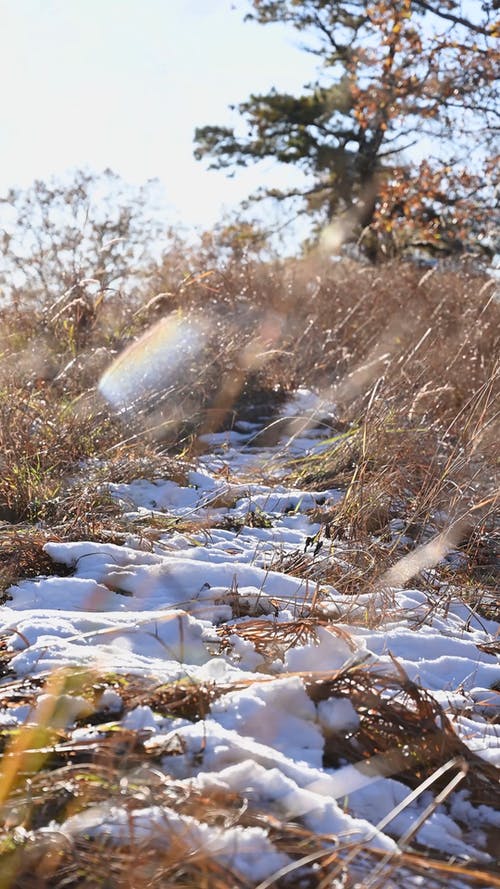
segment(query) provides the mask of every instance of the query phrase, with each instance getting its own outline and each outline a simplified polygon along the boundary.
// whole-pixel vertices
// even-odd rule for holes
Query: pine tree
[[[212,169],[236,168],[270,157],[306,172],[308,185],[287,190],[270,189],[257,193],[256,198],[299,199],[301,210],[311,214],[318,228],[333,220],[353,238],[361,235],[366,252],[392,254],[410,241],[449,249],[476,240],[491,222],[492,204],[498,183],[500,115],[498,99],[500,56],[496,48],[500,27],[494,20],[495,0],[469,0],[466,15],[456,0],[384,0],[337,2],[322,0],[253,0],[251,18],[262,24],[285,23],[299,31],[307,49],[319,58],[317,81],[305,86],[300,96],[270,90],[266,95],[253,95],[236,107],[245,124],[243,135],[229,127],[205,126],[195,130],[195,157],[208,158]]]

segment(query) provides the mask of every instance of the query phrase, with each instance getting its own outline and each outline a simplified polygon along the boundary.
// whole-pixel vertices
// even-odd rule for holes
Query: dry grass
[[[57,829],[68,817],[104,805],[109,811],[114,805],[130,813],[132,833],[133,814],[155,805],[216,827],[263,827],[274,844],[296,863],[287,873],[261,885],[277,887],[306,887],[310,889],[338,885],[394,886],[404,889],[411,875],[426,874],[427,885],[437,887],[456,877],[467,887],[497,885],[493,870],[468,867],[430,858],[417,850],[404,850],[395,860],[349,838],[317,836],[295,823],[283,821],[272,810],[264,811],[243,796],[219,787],[204,791],[193,782],[179,782],[168,776],[168,759],[183,751],[177,745],[144,747],[148,734],[124,730],[97,706],[102,689],[112,686],[122,694],[123,710],[115,719],[134,708],[139,701],[165,716],[204,719],[213,700],[250,684],[248,680],[227,686],[199,686],[189,682],[157,686],[134,677],[103,677],[74,673],[51,677],[43,690],[66,692],[71,689],[87,697],[94,713],[90,722],[100,731],[92,739],[73,742],[70,729],[47,730],[42,726],[24,728],[24,736],[12,733],[3,762],[3,782],[11,757],[18,756],[15,778],[4,813],[7,817],[0,843],[2,886],[78,887],[103,886],[113,889],[172,886],[246,889],[252,885],[202,851],[187,854],[181,840],[173,841],[168,832],[159,847],[155,840],[110,843]],[[494,768],[470,752],[458,739],[448,719],[434,700],[397,670],[389,671],[356,666],[333,674],[303,673],[306,690],[313,701],[347,697],[359,715],[360,727],[352,734],[330,736],[325,747],[325,766],[348,762],[360,763],[364,773],[396,776],[418,795],[425,786],[445,795],[450,776],[460,775],[474,802],[495,806],[499,801]],[[14,679],[7,687],[9,703],[34,702],[40,689]],[[288,628],[290,645],[298,628]],[[268,639],[268,656],[272,656],[273,639]],[[269,678],[257,675],[253,682],[267,682]],[[264,641],[257,625],[254,632]],[[378,873],[376,883],[368,882]]]
[[[123,540],[131,530],[151,543],[178,526],[170,515],[128,525],[103,485],[143,477],[185,479],[186,461],[196,451],[195,432],[233,424],[236,414],[272,420],[274,407],[299,385],[314,386],[338,407],[330,445],[313,457],[288,463],[289,478],[299,486],[342,488],[345,497],[332,511],[320,506],[312,516],[322,528],[309,552],[276,557],[271,567],[310,579],[312,606],[307,615],[289,625],[252,617],[219,633],[222,651],[234,632],[251,641],[268,662],[281,658],[289,647],[311,637],[321,621],[321,584],[352,594],[377,588],[386,571],[452,524],[462,523],[453,547],[464,557],[458,566],[440,562],[438,575],[480,614],[499,619],[494,596],[499,557],[497,508],[500,311],[491,282],[468,269],[427,273],[407,263],[374,268],[317,259],[266,263],[238,262],[180,249],[165,259],[148,290],[125,306],[116,298],[76,306],[68,299],[40,308],[1,308],[0,409],[0,572],[3,592],[16,580],[62,570],[47,559],[42,546],[49,539]],[[97,704],[101,690],[111,685],[120,691],[124,714],[142,702],[165,716],[204,720],[214,699],[236,688],[180,683],[157,687],[129,677],[82,677],[73,680],[91,707],[81,724],[100,728],[94,740],[75,743],[69,729],[50,729],[50,719],[37,735],[2,730],[5,768],[18,756],[6,797],[8,814],[0,840],[0,889],[59,889],[189,887],[193,889],[246,889],[247,883],[205,854],[188,856],[180,844],[159,850],[145,844],[114,845],[62,834],[56,827],[69,816],[106,802],[134,810],[157,804],[212,824],[263,826],[276,845],[298,864],[269,885],[284,889],[362,886],[404,889],[419,875],[429,889],[456,882],[467,887],[500,885],[497,874],[431,858],[420,850],[404,850],[396,862],[382,860],[376,850],[313,834],[228,792],[204,795],[194,786],[188,791],[160,768],[162,752],[151,753],[139,732],[125,731]],[[336,675],[303,675],[310,698],[349,697],[361,720],[354,735],[327,739],[324,765],[361,761],[396,776],[416,791],[428,779],[437,792],[447,785],[439,767],[453,761],[475,803],[495,804],[496,777],[491,767],[465,749],[437,703],[400,673],[356,665]],[[202,311],[210,321],[212,336],[195,375],[158,396],[157,408],[123,420],[113,415],[95,392],[99,374],[117,353],[163,314],[174,309],[189,317]],[[40,684],[9,677],[9,655],[0,639],[3,704],[34,703]],[[168,424],[171,407],[184,409],[168,448],[147,431]],[[242,522],[258,521],[251,513]]]
[[[71,397],[54,385],[32,386],[29,380],[23,385],[8,380],[0,389],[0,595],[19,578],[54,572],[54,567],[43,551],[43,544],[49,540],[76,540],[81,539],[122,541],[130,529],[116,500],[110,495],[107,485],[111,482],[129,482],[138,478],[170,478],[180,482],[185,481],[186,465],[179,457],[174,458],[147,440],[126,434],[121,422],[113,416],[96,393],[85,391]]]

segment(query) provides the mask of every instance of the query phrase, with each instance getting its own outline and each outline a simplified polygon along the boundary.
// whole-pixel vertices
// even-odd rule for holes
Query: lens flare
[[[185,319],[178,315],[172,315],[160,320],[135,342],[125,349],[104,373],[99,383],[99,390],[106,400],[117,408],[130,406],[149,399],[157,392],[163,391],[179,383],[184,383],[187,370],[192,367],[203,348],[208,330],[207,323],[198,318]]]

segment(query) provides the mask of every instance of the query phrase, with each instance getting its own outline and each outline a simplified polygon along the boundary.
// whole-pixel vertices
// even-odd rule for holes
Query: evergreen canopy
[[[301,198],[301,209],[314,215],[318,227],[327,221],[340,220],[351,234],[363,231],[365,249],[390,254],[410,241],[449,247],[475,239],[491,227],[492,202],[498,182],[500,115],[498,88],[500,24],[494,18],[497,0],[470,0],[466,6],[453,0],[348,0],[253,0],[250,18],[262,24],[287,23],[299,32],[307,50],[319,58],[317,81],[305,86],[299,96],[271,90],[266,95],[253,95],[236,107],[245,125],[240,129],[208,125],[195,130],[195,158],[210,160],[211,169],[236,168],[268,158],[300,168],[308,177],[304,188],[262,190],[253,197]]]

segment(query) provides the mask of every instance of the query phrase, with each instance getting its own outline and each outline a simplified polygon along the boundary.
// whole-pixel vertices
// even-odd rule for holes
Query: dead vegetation
[[[6,818],[0,840],[3,885],[11,887],[39,886],[56,889],[102,885],[113,889],[166,886],[247,887],[253,885],[202,850],[193,853],[169,832],[167,820],[149,840],[134,839],[134,824],[141,811],[153,806],[161,811],[223,829],[237,826],[263,828],[278,850],[286,852],[294,864],[259,887],[320,887],[344,885],[407,887],[412,875],[426,875],[426,885],[439,887],[456,878],[465,887],[500,885],[494,871],[433,858],[417,848],[404,848],[395,858],[347,837],[321,837],[292,822],[285,822],[271,809],[264,812],[249,799],[221,787],[203,788],[193,779],[177,780],[168,776],[168,760],[184,751],[173,734],[168,745],[146,745],[150,733],[124,730],[116,720],[142,703],[166,717],[202,720],[209,715],[212,701],[250,684],[248,680],[233,685],[199,685],[187,682],[158,686],[134,677],[66,673],[49,679],[44,688],[30,688],[25,681],[13,680],[4,688],[12,705],[28,700],[34,706],[41,690],[65,692],[71,688],[88,699],[93,719],[83,719],[80,724],[93,725],[95,733],[88,740],[73,740],[71,728],[50,729],[42,725],[26,726],[20,733],[3,730],[6,746],[2,768],[1,792],[10,774],[11,789],[3,811]],[[396,777],[417,795],[429,786],[445,800],[449,779],[459,777],[471,800],[494,807],[499,801],[495,769],[468,750],[435,700],[406,677],[396,666],[392,671],[360,666],[329,674],[313,673],[301,674],[307,693],[315,703],[334,698],[349,698],[359,717],[359,728],[353,732],[329,735],[325,748],[325,766],[356,762],[364,773]],[[129,841],[105,840],[63,826],[67,820],[85,812],[90,819],[103,808],[109,813],[127,812]],[[113,715],[98,710],[102,691],[109,686],[120,693],[123,708]],[[288,643],[292,645],[298,627],[288,627]],[[8,772],[11,758],[16,758],[16,773]],[[254,682],[269,682],[269,677],[256,675]]]
[[[51,305],[1,307],[0,378],[0,573],[2,594],[17,580],[64,570],[50,561],[42,548],[47,540],[103,540],[121,543],[133,532],[150,544],[182,526],[169,514],[127,520],[105,483],[157,477],[185,480],[187,464],[197,449],[196,433],[234,424],[236,416],[273,421],[275,407],[299,385],[313,386],[338,406],[330,441],[304,460],[288,462],[288,476],[297,486],[341,489],[345,496],[334,508],[319,507],[310,515],[322,528],[306,552],[275,556],[268,567],[306,578],[312,584],[310,613],[289,625],[249,616],[236,631],[270,661],[313,634],[322,621],[321,586],[327,584],[352,596],[373,591],[402,558],[455,524],[460,530],[450,550],[462,557],[454,563],[442,559],[434,570],[476,613],[498,620],[498,425],[500,310],[493,283],[470,268],[424,271],[407,262],[377,268],[318,260],[256,262],[192,250],[177,247],[155,269],[143,291],[126,302],[114,296],[54,299]],[[185,887],[196,889],[245,889],[249,884],[206,854],[187,855],[181,844],[157,849],[141,843],[112,844],[60,831],[64,819],[102,804],[121,806],[130,813],[155,804],[215,825],[263,826],[273,842],[296,862],[291,871],[264,885],[285,889],[362,886],[406,889],[416,877],[430,889],[455,881],[463,887],[500,886],[497,873],[433,858],[414,846],[388,862],[374,849],[317,836],[222,790],[208,794],[170,778],[144,743],[144,735],[118,727],[117,715],[98,709],[103,686],[117,688],[124,704],[120,716],[142,703],[168,718],[205,719],[215,698],[235,689],[182,683],[153,687],[129,676],[82,679],[78,691],[89,698],[90,712],[78,725],[97,729],[92,739],[75,743],[71,729],[46,727],[34,738],[2,728],[5,770],[16,754],[17,771],[3,797],[8,809],[0,839],[0,889],[59,889]],[[437,703],[395,669],[388,675],[357,664],[337,675],[303,676],[311,700],[349,697],[360,718],[360,728],[349,737],[329,737],[324,762],[333,768],[343,762],[373,762],[415,790],[450,761],[476,804],[495,805],[497,774],[465,748]],[[195,315],[202,310],[213,333],[196,373],[159,393],[159,410],[139,405],[137,415],[116,416],[95,391],[100,374],[116,354],[167,312]],[[34,703],[41,687],[9,676],[10,655],[0,641],[3,704]],[[270,518],[250,513],[245,517],[221,519],[231,531],[254,525],[269,526]],[[221,650],[229,650],[234,626],[219,629]],[[302,418],[287,430],[292,436],[319,418]],[[419,584],[431,584],[424,563],[418,565]],[[439,774],[432,786],[441,791],[447,779]],[[384,617],[366,612],[368,624]]]

